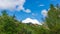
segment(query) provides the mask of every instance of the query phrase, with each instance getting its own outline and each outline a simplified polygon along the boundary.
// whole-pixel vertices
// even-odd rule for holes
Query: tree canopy
[[[55,6],[52,4],[51,3],[50,8],[48,11],[48,14],[44,22],[45,23],[41,25],[37,25],[37,26],[34,24],[29,23],[25,24],[15,19],[15,15],[11,16],[8,15],[6,10],[4,10],[2,11],[2,15],[0,15],[0,34],[60,34],[60,8],[57,3],[57,6]],[[21,17],[20,16],[20,18],[21,18]]]

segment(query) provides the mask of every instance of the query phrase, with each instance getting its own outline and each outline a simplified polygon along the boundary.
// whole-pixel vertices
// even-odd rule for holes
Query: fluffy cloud
[[[15,5],[19,5],[19,8],[22,9],[25,2],[25,0],[0,0],[0,8],[5,9],[9,9],[7,8],[12,9],[13,7],[13,9],[17,6]]]
[[[48,12],[47,13],[47,9],[46,11],[45,9],[41,11],[41,14],[46,17]]]
[[[25,8],[23,6],[26,1],[27,0],[0,0],[0,9],[6,9],[17,10],[22,10],[26,12],[31,10],[26,9],[28,10],[25,10]],[[18,6],[17,8],[15,7]]]
[[[27,18],[21,22],[26,23],[32,22],[30,23],[34,24],[42,25],[38,20],[29,18],[28,18]]]

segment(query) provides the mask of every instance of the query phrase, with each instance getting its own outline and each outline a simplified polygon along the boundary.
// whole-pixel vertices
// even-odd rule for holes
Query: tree
[[[0,34],[31,34],[31,31],[28,31],[27,28],[22,27],[25,26],[25,25],[15,19],[15,15],[11,16],[9,16],[5,10],[3,12],[2,10],[2,15],[0,17]]]
[[[4,34],[2,33],[7,34],[12,34],[17,33],[17,30],[16,27],[17,29],[16,24],[15,22],[16,22],[14,18],[10,16],[9,17],[7,13],[4,9],[4,11],[2,11],[2,16],[0,16],[0,34]]]
[[[60,31],[60,26],[59,28],[60,24],[60,19],[59,15],[60,17],[60,12],[59,7],[54,7],[52,3],[50,6],[50,10],[48,12],[48,16],[46,18],[46,24],[50,30],[50,34],[58,34]]]

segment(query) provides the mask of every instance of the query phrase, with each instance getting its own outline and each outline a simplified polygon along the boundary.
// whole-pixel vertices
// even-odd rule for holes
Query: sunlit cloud
[[[46,17],[48,12],[45,8],[44,10],[41,11],[41,14]]]
[[[0,0],[0,9],[4,9],[15,10],[19,11],[22,10],[25,12],[29,12],[28,11],[30,12],[30,9],[25,10],[24,6],[23,8],[25,2],[27,1],[25,0]],[[15,7],[18,6],[17,8]]]

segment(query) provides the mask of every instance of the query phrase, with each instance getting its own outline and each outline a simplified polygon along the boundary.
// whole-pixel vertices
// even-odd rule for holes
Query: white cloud
[[[38,6],[46,6],[42,4],[41,4]]]
[[[31,10],[30,9],[26,9],[25,12],[27,13],[31,13]]]
[[[26,11],[25,8],[23,6],[26,1],[27,0],[0,0],[0,9],[6,9],[15,10],[19,10],[17,11],[22,10],[26,12],[31,10],[28,9]],[[18,6],[16,9],[17,4]]]
[[[34,24],[43,25],[36,19],[27,18],[21,22],[26,23],[32,22],[30,23]]]
[[[13,9],[17,6],[15,5],[19,5],[19,8],[22,9],[25,2],[25,0],[0,0],[0,8],[5,9]]]
[[[41,13],[43,16],[47,16],[48,11],[45,9],[41,11]]]

